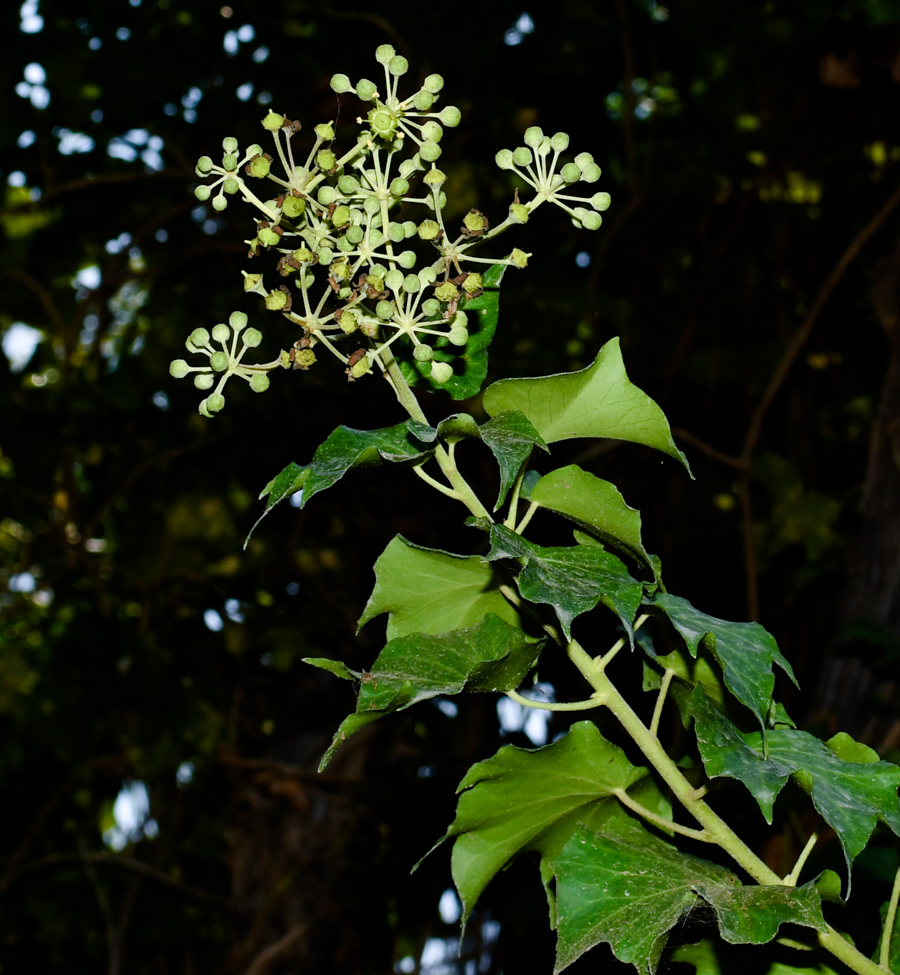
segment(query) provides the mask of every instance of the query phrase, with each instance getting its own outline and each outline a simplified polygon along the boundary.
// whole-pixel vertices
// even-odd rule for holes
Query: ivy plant
[[[302,508],[357,469],[395,463],[460,505],[460,516],[474,531],[471,554],[430,549],[397,535],[374,564],[375,584],[359,626],[386,615],[386,643],[368,671],[356,672],[337,659],[307,659],[353,685],[357,704],[339,726],[319,768],[363,726],[437,696],[477,693],[505,694],[525,707],[600,715],[617,723],[628,754],[586,717],[545,748],[505,747],[471,767],[459,785],[456,815],[440,842],[452,843],[452,872],[462,905],[463,925],[490,880],[522,853],[536,854],[557,941],[557,972],[601,942],[641,974],[653,975],[665,954],[705,975],[723,971],[729,945],[784,944],[792,961],[775,963],[769,972],[826,972],[833,963],[864,975],[900,971],[900,941],[894,933],[900,878],[882,912],[882,936],[872,959],[839,930],[854,861],[877,832],[900,835],[900,769],[843,733],[824,741],[797,727],[774,696],[776,670],[793,682],[791,665],[762,625],[717,619],[666,590],[660,560],[646,549],[639,516],[614,485],[574,465],[552,468],[552,445],[577,438],[612,438],[653,448],[690,470],[657,403],[629,381],[617,339],[604,345],[587,369],[558,375],[501,379],[483,388],[505,272],[525,268],[531,254],[495,244],[506,231],[525,231],[536,209],[547,202],[563,208],[577,228],[597,230],[610,196],[586,189],[602,175],[590,153],[570,154],[568,135],[527,128],[522,146],[496,153],[496,163],[509,174],[510,203],[499,223],[472,208],[455,229],[444,218],[448,180],[439,167],[443,131],[461,122],[458,108],[439,105],[444,80],[434,73],[410,93],[400,93],[410,66],[387,44],[376,50],[380,81],[333,76],[331,88],[364,104],[359,133],[348,148],[338,149],[333,122],[315,125],[312,145],[299,154],[293,143],[302,125],[272,111],[262,120],[273,152],[226,137],[220,161],[198,160],[196,197],[220,211],[237,198],[255,209],[243,287],[293,329],[294,338],[272,362],[247,361],[263,337],[240,310],[211,330],[196,328],[186,341],[195,363],[176,359],[170,371],[205,392],[199,412],[211,417],[225,407],[225,385],[235,376],[264,393],[273,371],[317,368],[322,351],[336,358],[351,383],[382,375],[397,396],[398,422],[376,431],[339,425],[306,462],[287,465],[262,490],[266,512],[293,494]],[[772,826],[775,800],[790,780],[807,794],[820,825],[784,876],[739,837],[725,817],[736,806],[719,800],[721,779],[737,780]],[[584,681],[584,699],[550,704],[527,692],[539,661],[546,654],[565,655]],[[481,497],[456,464],[462,442],[489,451],[496,463],[497,486]],[[810,875],[804,867],[822,832],[833,833],[842,848],[846,869]],[[713,918],[718,937],[666,949],[673,930],[696,910]],[[433,423],[423,410],[415,388],[481,404]],[[569,527],[568,544],[544,545],[528,536],[538,508]],[[643,657],[642,686],[622,688],[616,665],[623,652]],[[694,739],[663,740],[661,718],[672,707]],[[608,650],[584,646],[572,633],[619,633]]]

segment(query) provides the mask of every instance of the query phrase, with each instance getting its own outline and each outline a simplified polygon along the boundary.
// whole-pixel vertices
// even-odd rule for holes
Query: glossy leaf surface
[[[480,429],[482,440],[492,451],[500,469],[501,483],[498,498],[494,508],[496,511],[504,502],[508,492],[515,480],[523,463],[527,460],[535,446],[549,453],[548,448],[527,417],[519,411],[509,411],[500,414],[482,425]]]

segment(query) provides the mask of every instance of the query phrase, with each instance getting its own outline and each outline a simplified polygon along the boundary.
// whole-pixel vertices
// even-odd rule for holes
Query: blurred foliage
[[[530,269],[505,279],[493,377],[582,368],[611,336],[620,335],[631,378],[664,406],[698,481],[632,445],[586,445],[578,462],[620,485],[629,503],[643,510],[647,546],[662,555],[670,585],[705,610],[730,619],[747,615],[742,538],[753,538],[761,616],[811,692],[825,645],[843,623],[841,606],[889,343],[873,312],[873,276],[898,237],[896,213],[869,237],[833,289],[763,421],[753,463],[742,475],[733,464],[758,402],[839,257],[894,193],[900,167],[900,3],[883,0],[660,5],[652,0],[497,2],[477,13],[383,1],[371,9],[289,0],[260,4],[173,0],[32,0],[0,9],[2,58],[0,320],[5,350],[24,324],[41,334],[27,364],[0,357],[0,765],[6,814],[0,854],[0,960],[5,972],[378,972],[456,936],[435,910],[450,873],[437,855],[409,882],[407,870],[447,827],[455,787],[467,765],[494,752],[500,733],[491,699],[466,702],[454,718],[428,704],[359,734],[321,778],[313,770],[349,700],[346,686],[298,663],[302,656],[338,656],[360,670],[379,652],[377,627],[354,631],[372,584],[371,563],[396,531],[431,546],[447,541],[438,498],[426,510],[406,496],[404,470],[351,481],[303,512],[281,505],[241,551],[266,481],[290,461],[304,462],[338,422],[376,427],[398,421],[387,391],[374,382],[350,384],[326,363],[308,373],[280,374],[263,397],[247,392],[211,423],[196,416],[196,394],[167,376],[191,328],[265,311],[239,288],[246,230],[238,207],[218,216],[191,197],[194,161],[230,134],[254,142],[266,105],[311,125],[337,116],[339,140],[358,110],[327,87],[331,72],[371,73],[374,46],[392,42],[422,75],[440,70],[464,124],[445,136],[442,167],[489,216],[505,213],[513,188],[492,165],[497,148],[518,144],[528,124],[567,131],[601,163],[613,203],[598,234],[575,233],[562,214],[538,214]],[[551,970],[552,942],[515,866],[484,898],[503,926],[473,921],[463,954],[481,971]],[[110,828],[123,783],[146,783],[152,826],[117,841]],[[896,637],[881,621],[863,642],[896,667]],[[492,477],[491,463],[472,454],[473,479]],[[435,420],[452,405],[428,398]]]

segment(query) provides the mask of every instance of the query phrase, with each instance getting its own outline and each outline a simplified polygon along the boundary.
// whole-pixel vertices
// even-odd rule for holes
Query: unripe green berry
[[[377,87],[374,83],[367,79],[362,79],[357,83],[356,90],[357,96],[363,101],[370,101],[375,98],[377,91]]]
[[[514,248],[510,255],[511,262],[517,267],[521,269],[525,268],[527,265],[529,255],[517,248]]]
[[[236,154],[224,154],[222,162],[222,168],[232,173],[237,167],[238,159]]]
[[[262,274],[258,273],[250,273],[242,271],[244,279],[244,291],[247,293],[258,293],[264,296],[266,292],[262,285]]]
[[[279,289],[270,292],[265,298],[265,305],[267,310],[280,311],[284,309],[288,301],[288,295]]]
[[[484,215],[474,210],[470,210],[463,219],[464,228],[471,234],[475,234],[482,233],[485,229],[487,222]]]
[[[207,372],[207,373],[196,373],[193,380],[195,388],[202,390],[210,389],[215,383],[215,378],[212,374]]]
[[[403,283],[404,290],[408,293],[418,293],[421,289],[421,283],[419,277],[413,273],[405,276]]]
[[[210,335],[207,329],[202,327],[198,327],[191,332],[186,343],[188,346],[189,351],[195,351],[197,348],[204,347],[209,344]]]
[[[433,189],[439,189],[447,179],[446,174],[433,166],[426,174],[424,178],[424,183]]]
[[[448,127],[457,127],[461,120],[461,113],[458,107],[454,106],[446,106],[439,114],[439,118],[442,124]]]
[[[324,206],[330,206],[331,203],[337,201],[338,195],[334,187],[326,185],[322,185],[317,192],[317,201]]]
[[[228,368],[229,360],[229,356],[224,352],[216,352],[211,355],[210,360],[210,365],[214,372],[223,372]]]
[[[349,196],[355,193],[359,188],[359,181],[351,175],[347,174],[340,177],[337,184],[339,192],[346,196]]]
[[[316,361],[315,353],[310,349],[303,349],[297,351],[295,356],[294,363],[298,369],[306,370],[312,366]]]
[[[349,310],[345,310],[340,317],[339,322],[339,326],[344,333],[350,334],[357,330],[358,326],[358,321],[356,313]]]
[[[271,110],[262,121],[262,126],[269,131],[276,131],[284,127],[287,121],[285,116]]]
[[[429,318],[435,318],[440,312],[440,303],[434,298],[429,298],[424,301],[421,306],[423,313]]]
[[[172,360],[169,369],[170,375],[177,379],[183,378],[189,373],[190,368],[187,362],[182,359]]]
[[[543,138],[543,134],[542,129],[538,126],[532,126],[527,128],[524,137],[525,144],[535,149],[541,142]]]
[[[441,75],[437,74],[427,76],[423,84],[423,89],[433,94],[437,94],[444,86],[444,81]]]
[[[363,228],[357,225],[353,225],[347,230],[345,239],[351,244],[351,250],[353,245],[361,243],[364,237],[364,233]]]
[[[439,301],[449,303],[459,296],[459,292],[455,285],[451,282],[447,281],[435,288],[435,296]]]
[[[211,204],[214,210],[221,212],[227,208],[228,202],[226,198],[222,195],[218,195],[213,198]]]
[[[388,70],[391,75],[397,77],[404,75],[408,71],[409,65],[407,59],[401,56],[393,56],[388,63]]]
[[[426,162],[435,162],[440,156],[442,151],[438,143],[427,139],[419,148],[419,154],[422,160]]]
[[[372,109],[367,116],[370,125],[374,134],[384,139],[388,139],[392,138],[397,129],[398,119],[389,111],[383,108]]]
[[[530,212],[527,206],[520,203],[513,203],[510,207],[510,214],[519,222],[523,224],[527,222],[529,218]]]
[[[416,110],[420,112],[428,112],[432,106],[435,98],[431,92],[424,90],[420,90],[415,96],[413,100],[413,104]]]
[[[262,228],[258,231],[258,239],[263,246],[269,247],[277,245],[280,241],[280,237],[275,230],[270,227]]]
[[[265,373],[256,373],[249,379],[249,385],[254,392],[260,393],[264,392],[269,388],[270,382],[269,376]]]
[[[249,167],[250,175],[255,178],[264,178],[269,174],[271,166],[270,160],[263,155],[261,155],[251,160]]]
[[[196,199],[202,202],[207,201],[211,195],[211,190],[209,186],[205,185],[199,185],[194,190],[194,194]]]
[[[236,138],[232,137],[226,137],[222,143],[222,148],[225,154],[232,154],[238,152],[238,142]]]
[[[433,362],[430,375],[431,379],[440,384],[444,384],[452,378],[453,374],[452,366],[448,363],[444,362]]]
[[[464,282],[462,286],[467,295],[471,295],[479,291],[483,290],[483,279],[481,274],[477,273],[470,273]]]
[[[409,184],[407,180],[401,177],[397,177],[390,182],[389,190],[392,196],[399,198],[405,196],[409,191]]]
[[[300,263],[310,263],[313,259],[313,254],[307,247],[303,246],[292,252],[291,256]]]
[[[514,163],[514,155],[512,151],[507,149],[502,149],[495,155],[495,162],[498,167],[503,170],[512,170]]]
[[[329,172],[334,169],[337,163],[337,158],[334,152],[329,149],[323,149],[318,152],[316,156],[316,163],[319,168],[324,171]]]
[[[332,76],[330,83],[331,89],[337,93],[346,93],[352,91],[353,87],[347,75],[338,73]]]
[[[432,360],[434,355],[433,349],[429,346],[425,344],[419,344],[414,347],[413,355],[414,359],[419,362],[428,362]]]
[[[235,333],[246,327],[248,320],[246,313],[239,311],[233,311],[229,317],[229,324]]]
[[[375,309],[377,317],[383,321],[387,321],[391,319],[395,311],[394,303],[385,299],[381,299],[377,304]]]
[[[231,333],[229,327],[223,323],[218,323],[212,330],[212,337],[215,342],[226,343],[229,338]]]
[[[386,287],[395,292],[399,291],[403,283],[403,274],[395,268],[388,271],[384,279]]]
[[[332,215],[332,223],[335,228],[340,228],[345,226],[350,223],[350,209],[344,205],[336,207]]]
[[[435,221],[426,218],[418,227],[418,234],[421,239],[426,241],[433,240],[439,236],[441,228],[439,224]]]
[[[593,183],[600,179],[602,174],[601,169],[596,163],[589,163],[582,171],[581,181],[588,183]]]
[[[609,193],[602,192],[593,195],[590,200],[590,204],[596,211],[605,211],[610,206],[611,198]]]
[[[242,340],[244,345],[250,348],[255,348],[262,342],[262,333],[257,329],[252,327],[247,329],[243,336]]]
[[[320,123],[313,128],[318,138],[327,141],[333,140],[335,137],[335,133],[331,123]]]
[[[282,208],[283,213],[288,217],[293,219],[299,216],[305,211],[306,203],[302,198],[294,196],[289,196],[285,198]]]
[[[448,338],[451,344],[458,346],[464,346],[468,340],[469,334],[467,329],[463,327],[452,327],[448,334]]]
[[[560,174],[565,182],[568,184],[572,184],[578,182],[581,178],[581,169],[574,163],[568,163],[561,168]]]
[[[209,412],[213,413],[221,411],[224,408],[225,402],[224,396],[219,393],[214,393],[205,400],[206,407]]]
[[[531,150],[527,147],[517,147],[513,153],[513,160],[516,165],[522,167],[532,164],[533,156]]]
[[[349,263],[344,259],[338,259],[330,265],[329,270],[331,278],[338,283],[345,281],[350,278],[352,272]]]

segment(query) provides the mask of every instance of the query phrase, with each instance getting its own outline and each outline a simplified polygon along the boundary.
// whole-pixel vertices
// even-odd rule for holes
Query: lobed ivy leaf
[[[747,961],[745,952],[720,942],[715,944],[707,939],[694,944],[680,945],[668,956],[670,961],[692,965],[696,975],[730,975],[746,967]],[[770,964],[752,969],[760,975],[837,975],[836,971],[821,959],[823,951],[806,951],[775,944],[769,947],[767,954],[774,954],[785,960],[772,960]]]
[[[515,481],[523,464],[527,461],[535,446],[549,453],[547,446],[525,415],[518,411],[509,411],[500,414],[481,426],[480,431],[482,440],[492,451],[500,469],[501,483],[497,501],[494,507],[495,512],[503,504],[510,488]]]
[[[900,837],[900,767],[884,761],[846,761],[825,742],[806,732],[784,726],[767,731],[768,756],[764,756],[760,732],[744,733],[708,700],[700,687],[691,696],[690,706],[695,716],[698,743],[704,766],[711,777],[727,776],[739,779],[755,797],[767,819],[771,823],[772,803],[790,776],[809,794],[817,811],[836,834],[843,849],[849,875],[852,862],[867,844],[879,819]],[[846,753],[850,746],[843,736],[836,745]]]
[[[518,588],[523,597],[531,602],[550,604],[556,612],[567,640],[571,638],[571,624],[577,616],[592,609],[601,602],[617,614],[632,644],[634,639],[633,624],[643,593],[642,585],[631,577],[623,563],[610,553],[594,546],[543,547],[530,542],[504,526],[495,524],[491,528],[491,549],[485,558],[488,562],[509,557],[518,560],[521,566],[518,578]]]
[[[413,462],[427,458],[434,451],[415,434],[422,431],[423,425],[408,421],[397,425],[372,431],[356,430],[343,425],[337,427],[317,449],[310,464],[304,467],[291,463],[263,488],[259,499],[267,497],[266,509],[250,530],[245,545],[256,528],[274,505],[293,494],[302,491],[300,508],[304,507],[315,494],[332,486],[354,467],[379,464],[383,462]]]
[[[742,886],[734,875],[720,866],[683,853],[630,819],[613,819],[594,831],[579,826],[551,864],[557,882],[558,939],[555,973],[561,971],[594,946],[606,941],[620,961],[633,964],[641,975],[653,975],[671,930],[697,908],[713,910],[722,938],[731,943],[762,944],[774,939],[782,923],[790,923],[825,931],[820,899],[812,883],[796,889],[784,886]]]
[[[440,842],[456,837],[452,853],[452,873],[462,904],[463,924],[489,881],[517,855],[526,851],[538,851],[544,859],[556,856],[581,821],[597,825],[624,812],[614,794],[617,789],[627,790],[645,806],[665,818],[671,817],[671,807],[654,784],[647,769],[631,765],[622,750],[604,739],[592,721],[576,722],[560,740],[535,750],[504,745],[494,756],[471,767],[457,789],[460,796],[455,819]]]
[[[363,673],[355,712],[343,721],[318,768],[324,769],[341,743],[363,727],[388,713],[404,709],[434,696],[455,694],[465,690],[470,692],[507,691],[517,687],[534,664],[543,646],[544,640],[534,640],[493,613],[489,613],[475,625],[437,634],[414,632],[389,641],[378,656],[370,672]]]
[[[797,683],[790,665],[780,652],[773,637],[759,623],[737,623],[720,620],[696,609],[685,599],[665,593],[657,593],[645,603],[658,608],[667,616],[684,640],[692,656],[696,656],[701,641],[721,666],[725,683],[733,696],[753,712],[763,730],[771,703],[774,686],[773,665],[777,663],[793,682]]]
[[[483,275],[484,291],[478,298],[461,300],[459,308],[467,314],[469,337],[465,347],[457,348],[445,337],[434,342],[434,361],[448,362],[453,366],[454,374],[446,383],[436,383],[430,376],[431,364],[419,362],[411,358],[398,360],[403,374],[409,385],[447,394],[454,400],[463,400],[478,394],[487,375],[488,359],[488,348],[495,334],[499,312],[499,287],[507,265],[491,265]]]
[[[641,517],[639,511],[630,507],[614,485],[598,478],[574,464],[545,474],[531,490],[530,502],[563,515],[596,535],[606,544],[618,549],[649,568],[659,581],[654,559],[644,548],[641,537]]]
[[[616,337],[603,346],[592,364],[583,370],[544,377],[500,380],[484,390],[483,407],[492,417],[509,410],[520,410],[531,422],[547,444],[566,439],[586,437],[611,438],[643,444],[659,450],[678,460],[690,472],[687,460],[674,443],[667,420],[659,406],[628,379]]]
[[[382,613],[388,613],[387,636],[389,641],[415,632],[441,633],[474,625],[491,612],[516,629],[521,629],[521,621],[517,612],[499,590],[500,579],[497,570],[477,556],[466,557],[416,545],[397,535],[375,562],[376,584],[359,621],[359,627]]]

